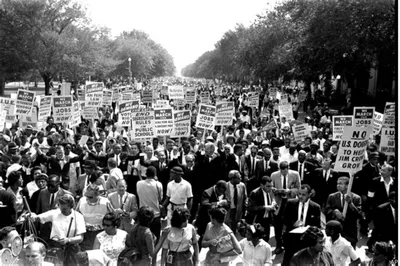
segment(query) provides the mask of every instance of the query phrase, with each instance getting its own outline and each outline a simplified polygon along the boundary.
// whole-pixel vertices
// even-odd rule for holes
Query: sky
[[[87,9],[87,14],[93,24],[105,26],[111,29],[113,36],[117,36],[123,31],[129,31],[133,29],[145,31],[154,41],[160,44],[173,56],[178,76],[183,67],[194,62],[203,53],[214,49],[214,45],[219,41],[225,32],[234,28],[238,22],[248,27],[256,18],[256,14],[262,14],[273,8],[277,0],[204,0],[200,1],[182,0],[80,0]]]

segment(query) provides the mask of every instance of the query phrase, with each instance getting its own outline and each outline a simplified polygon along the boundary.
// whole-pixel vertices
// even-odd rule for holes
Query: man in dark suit
[[[295,233],[289,233],[294,229],[299,227],[310,226],[315,226],[319,228],[321,227],[321,221],[320,217],[321,211],[320,205],[310,200],[311,191],[311,187],[307,184],[303,184],[300,188],[298,194],[298,198],[289,199],[286,204],[283,217],[284,225],[284,240],[285,252],[284,256],[283,265],[287,265],[292,257],[296,252],[304,247],[304,243],[300,243],[300,238],[301,234]]]
[[[271,161],[272,151],[268,148],[264,148],[263,152],[264,156],[263,160],[261,160],[257,161],[256,166],[256,172],[255,179],[251,179],[249,180],[247,185],[248,193],[250,193],[259,186],[261,178],[264,176],[271,176],[272,173],[279,170],[279,167],[277,163]]]
[[[201,241],[205,231],[207,224],[211,221],[208,213],[209,209],[213,206],[221,206],[227,209],[229,208],[229,203],[226,196],[227,184],[225,180],[219,180],[215,185],[203,191],[202,197],[201,198],[201,202],[197,216],[194,224],[197,228],[197,232],[200,237],[199,241],[200,243],[199,247],[201,247]]]
[[[166,142],[166,146],[164,152],[166,160],[167,163],[173,160],[173,155],[172,151],[175,144],[175,143],[172,139],[168,139]]]
[[[0,211],[0,216],[2,217],[0,220],[0,228],[1,228],[14,225],[16,221],[16,208],[15,210],[16,197],[10,192],[3,189],[4,190],[0,190],[0,200],[1,204]]]
[[[257,161],[256,156],[258,151],[258,147],[256,146],[252,146],[250,149],[250,153],[249,155],[245,155],[245,159],[246,169],[248,169],[246,172],[247,176],[243,176],[244,180],[245,181],[249,179],[254,179],[256,174],[256,163]]]
[[[272,191],[272,179],[268,176],[263,176],[260,181],[260,186],[256,189],[251,192],[249,198],[248,211],[248,215],[246,218],[247,223],[252,224],[256,223],[260,223],[264,227],[265,233],[264,241],[269,242],[270,232],[270,227],[273,221],[274,213],[278,208],[274,195]]]
[[[323,208],[329,195],[337,191],[337,181],[339,177],[339,174],[331,168],[331,161],[328,157],[322,160],[322,168],[317,168],[314,173],[312,179],[311,177],[310,184],[311,188],[315,191],[314,201],[318,203]]]
[[[368,240],[367,244],[369,248],[372,248],[373,244],[380,240],[385,242],[392,241],[397,245],[398,241],[397,240],[397,236],[396,232],[398,231],[397,222],[396,204],[397,196],[395,191],[390,192],[388,199],[390,201],[385,203],[377,207],[374,213],[374,228],[372,232],[371,238]]]
[[[338,192],[329,195],[325,208],[326,221],[337,220],[341,222],[343,227],[343,237],[347,239],[352,245],[355,249],[356,244],[358,240],[358,229],[357,231],[358,220],[361,216],[361,197],[354,193],[346,194],[349,182],[349,177],[341,176],[337,182],[337,186]],[[344,217],[343,213],[345,202],[348,202],[348,206],[346,215]]]
[[[306,154],[307,154],[304,150],[300,150],[298,153],[298,161],[292,162],[289,165],[289,169],[292,170],[296,171],[299,173],[300,179],[302,184],[307,184],[311,186],[312,179],[313,175],[311,174],[315,171],[315,166],[311,163],[305,160],[306,158]]]

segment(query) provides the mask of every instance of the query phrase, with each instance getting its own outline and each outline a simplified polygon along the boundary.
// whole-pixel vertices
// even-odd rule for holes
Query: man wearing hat
[[[323,159],[322,155],[318,153],[319,148],[319,144],[318,141],[314,140],[310,145],[310,152],[308,152],[306,157],[309,162],[313,163],[316,167],[320,167]]]
[[[168,208],[167,220],[168,218],[168,224],[170,224],[170,220],[172,216],[172,211],[177,207],[187,207],[190,211],[192,207],[193,196],[191,184],[187,181],[182,178],[184,172],[181,167],[175,165],[170,171],[170,178],[173,180],[168,183],[167,188],[166,198],[163,204],[164,208]]]

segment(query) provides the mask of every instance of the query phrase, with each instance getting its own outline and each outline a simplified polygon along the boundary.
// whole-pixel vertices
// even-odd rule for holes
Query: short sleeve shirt
[[[52,226],[50,238],[52,238],[55,236],[62,238],[71,237],[82,234],[86,232],[86,228],[84,219],[82,214],[73,210],[70,215],[66,216],[61,213],[60,209],[56,209],[43,213],[38,216],[42,223],[48,222],[52,222]],[[71,228],[69,233],[67,237],[68,229],[71,223]],[[72,218],[72,223],[70,222]]]
[[[181,204],[186,204],[188,198],[192,198],[193,197],[191,184],[185,180],[183,178],[180,183],[176,183],[174,180],[168,183],[167,188],[167,195],[172,203],[180,205]]]

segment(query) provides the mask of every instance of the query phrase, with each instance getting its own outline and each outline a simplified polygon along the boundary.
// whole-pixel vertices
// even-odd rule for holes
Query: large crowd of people
[[[126,128],[117,127],[116,105],[99,107],[99,119],[94,121],[83,120],[79,127],[69,128],[64,124],[55,124],[50,116],[44,128],[38,130],[28,126],[23,129],[17,122],[0,134],[0,147],[1,157],[0,224],[1,230],[13,227],[26,236],[27,232],[21,232],[21,226],[31,221],[33,225],[34,242],[26,243],[19,262],[35,265],[52,263],[70,265],[195,265],[199,263],[201,248],[208,248],[204,264],[227,265],[237,257],[246,265],[272,265],[273,255],[283,253],[282,265],[388,265],[395,259],[397,239],[397,178],[394,158],[378,151],[379,138],[371,137],[365,155],[362,170],[356,173],[352,182],[349,174],[332,170],[341,145],[336,141],[332,141],[332,115],[327,100],[317,91],[312,98],[299,100],[299,87],[279,87],[278,92],[289,96],[288,101],[293,107],[293,118],[309,125],[310,135],[299,141],[294,140],[292,127],[293,123],[278,113],[279,100],[271,97],[269,88],[253,87],[243,88],[233,84],[218,84],[192,83],[187,85],[210,93],[210,106],[220,101],[233,101],[236,108],[231,126],[217,126],[210,131],[194,127],[196,119],[192,119],[190,136],[178,138],[158,137],[139,142],[128,137]],[[355,251],[360,238],[368,238],[369,261],[362,261]],[[258,108],[248,107],[248,91],[260,91]],[[195,103],[176,108],[172,100],[170,105],[177,109],[190,109],[194,118],[200,102],[198,98]],[[271,228],[274,228],[275,248],[271,244]],[[78,144],[83,136],[89,137],[84,145]],[[348,113],[350,108],[343,108],[339,113]],[[161,260],[156,261],[161,248]],[[349,205],[344,216],[344,205]],[[153,86],[150,81],[145,88]],[[352,183],[351,193],[347,192]]]

